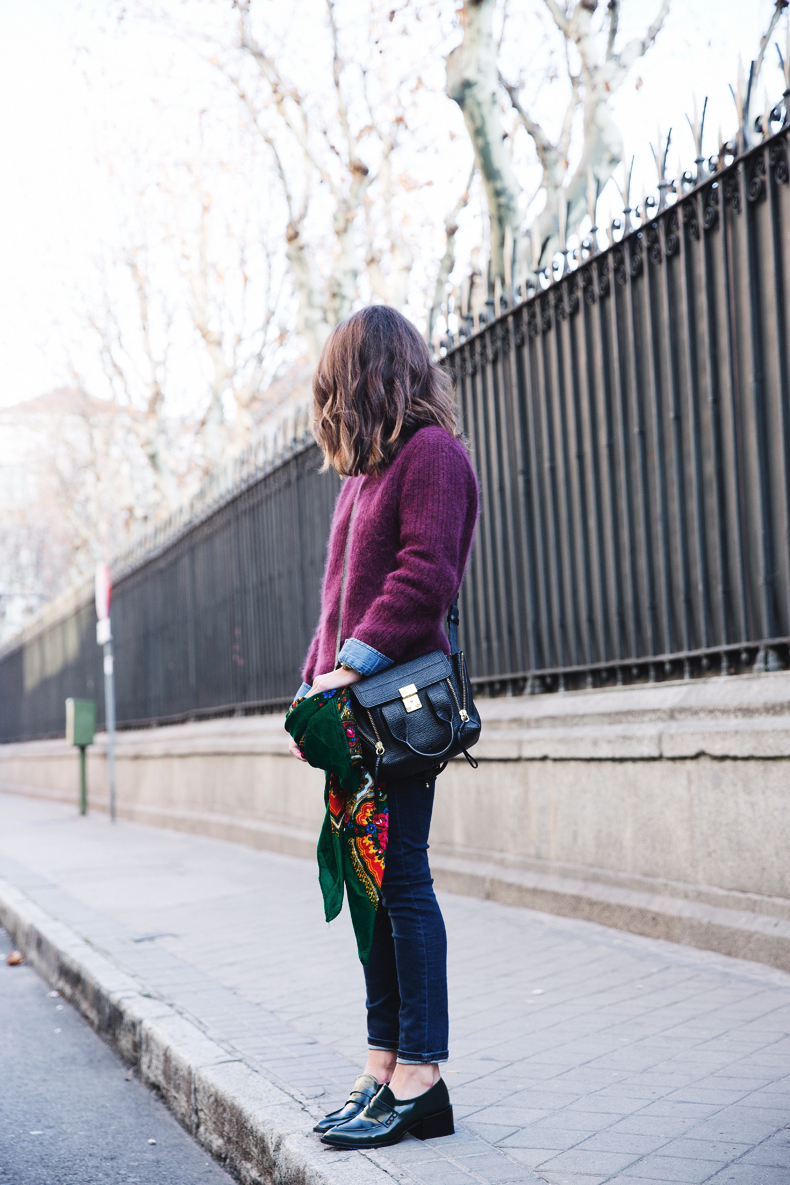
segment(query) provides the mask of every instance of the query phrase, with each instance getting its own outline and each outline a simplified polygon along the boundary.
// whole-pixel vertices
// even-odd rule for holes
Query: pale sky
[[[149,134],[150,129],[135,127],[136,121],[152,118],[144,99],[156,97],[173,104],[200,83],[202,69],[187,53],[176,54],[154,27],[114,37],[105,35],[90,8],[67,0],[0,0],[0,26],[3,32],[3,65],[0,71],[0,158],[4,180],[0,188],[0,225],[3,229],[3,282],[0,288],[0,406],[33,397],[67,381],[60,328],[72,324],[72,305],[100,237],[112,237],[114,213],[100,152],[108,128],[117,127],[120,140]],[[644,179],[652,184],[647,140],[654,138],[657,123],[676,128],[673,167],[680,149],[686,169],[694,156],[684,115],[707,94],[710,99],[706,152],[715,151],[719,123],[728,137],[735,131],[734,108],[726,85],[735,82],[739,52],[749,64],[773,9],[775,0],[674,0],[673,10],[654,50],[638,65],[615,105],[629,153],[638,153],[638,195]],[[629,28],[648,24],[658,7],[658,0],[623,0]],[[782,94],[773,47],[764,76],[775,102]],[[529,6],[538,0],[510,0],[511,12]],[[516,62],[521,48],[515,43],[510,49]],[[784,46],[784,20],[777,31]],[[300,0],[290,0],[296,15]]]

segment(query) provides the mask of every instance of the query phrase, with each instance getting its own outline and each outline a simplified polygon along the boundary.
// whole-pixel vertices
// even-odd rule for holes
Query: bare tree
[[[356,61],[344,50],[334,0],[325,0],[327,62],[331,82],[326,89],[302,86],[288,76],[275,51],[266,43],[273,38],[264,9],[248,0],[234,0],[238,20],[236,44],[220,63],[245,107],[257,132],[269,148],[287,208],[286,253],[299,297],[298,328],[315,360],[330,329],[349,315],[359,294],[360,275],[364,271],[373,295],[397,308],[405,306],[414,254],[395,206],[398,186],[393,175],[393,160],[407,125],[407,112],[398,82],[386,89],[367,61]],[[319,195],[330,204],[332,246],[328,266],[316,249],[310,226]],[[245,60],[255,64],[255,78],[244,69]]]
[[[619,22],[622,0],[609,0],[602,20],[597,20],[598,0],[542,0],[563,40],[569,88],[569,96],[558,137],[553,139],[524,103],[521,80],[510,82],[500,77],[493,31],[494,0],[464,0],[461,16],[462,42],[447,58],[447,93],[461,107],[485,186],[489,209],[491,277],[505,281],[504,242],[509,227],[515,243],[520,224],[521,191],[504,139],[501,94],[506,92],[518,120],[533,141],[542,171],[541,187],[546,191],[546,207],[536,219],[532,231],[538,245],[537,258],[544,263],[559,243],[560,226],[576,224],[586,212],[589,176],[601,190],[623,157],[622,137],[612,114],[611,99],[626,79],[635,62],[647,52],[658,36],[669,10],[670,0],[661,0],[655,18],[644,34],[618,47]],[[575,168],[570,172],[569,158],[577,113],[581,113],[582,143]],[[565,204],[561,220],[560,203]]]
[[[282,362],[297,359],[294,347],[284,351],[292,310],[286,269],[274,259],[274,246],[248,212],[225,206],[212,195],[211,177],[191,156],[170,168],[160,181],[135,195],[133,213],[120,221],[119,242],[106,245],[98,270],[97,294],[84,299],[85,319],[94,334],[104,383],[87,357],[70,356],[70,372],[75,386],[103,394],[114,414],[111,424],[149,471],[156,497],[135,508],[136,517],[171,511],[196,488],[206,471],[238,454],[249,441],[257,416],[266,412],[266,390]]]

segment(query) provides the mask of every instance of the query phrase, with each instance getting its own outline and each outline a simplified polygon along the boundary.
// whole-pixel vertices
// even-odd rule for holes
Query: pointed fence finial
[[[627,169],[623,161],[625,181],[624,185],[620,190],[621,197],[623,205],[623,235],[628,235],[633,228],[631,216],[632,212],[632,208],[630,204],[630,196],[635,157],[633,155],[629,166]],[[614,220],[612,224],[613,228],[618,220]]]
[[[687,117],[694,141],[696,153],[695,163],[696,167],[696,179],[698,183],[703,180],[706,174],[705,161],[702,150],[704,132],[705,116],[709,97],[705,97],[701,117],[698,114],[697,101],[695,96],[694,103],[694,116],[693,121]]]
[[[730,85],[730,90],[737,109],[739,124],[737,140],[741,152],[747,151],[752,145],[752,130],[750,126],[750,114],[755,66],[755,62],[751,61],[748,77],[745,81],[745,74],[741,57],[739,55],[737,85],[735,91]]]
[[[787,23],[786,40],[786,51],[784,57],[777,42],[776,47],[785,84],[785,89],[783,93],[783,103],[784,107],[783,126],[787,126],[790,121],[790,19]]]
[[[539,230],[537,225],[533,223],[533,227],[531,232],[532,264],[533,272],[537,278],[540,268],[540,259],[542,253],[540,243]]]
[[[494,301],[494,282],[492,276],[491,260],[490,255],[487,264],[487,286],[486,313],[486,317],[487,323],[491,323],[496,315]]]
[[[665,143],[659,127],[656,146],[651,145],[651,149],[654,159],[658,177],[659,200],[658,205],[659,211],[663,210],[667,205],[666,195],[670,185],[667,180],[666,171],[667,159],[673,130],[670,127]]]
[[[761,127],[763,140],[766,140],[771,134],[771,125],[772,107],[766,91],[764,98],[764,108],[762,118],[762,125]]]
[[[569,204],[565,196],[565,191],[561,190],[558,206],[558,219],[559,249],[562,256],[562,261],[559,279],[567,273],[568,269],[567,232],[567,223]]]
[[[598,250],[597,235],[598,231],[597,220],[597,207],[600,194],[600,180],[594,173],[593,167],[589,165],[587,169],[586,184],[587,212],[590,219],[589,246],[590,255],[596,254]]]
[[[514,267],[514,239],[512,229],[509,224],[505,229],[504,240],[504,292],[506,304],[514,303],[513,275]]]

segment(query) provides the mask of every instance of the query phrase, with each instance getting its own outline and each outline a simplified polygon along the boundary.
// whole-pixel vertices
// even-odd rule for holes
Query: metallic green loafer
[[[415,1098],[407,1100],[397,1100],[388,1086],[382,1086],[374,1098],[358,1115],[339,1126],[334,1126],[322,1136],[322,1142],[333,1147],[347,1149],[367,1149],[397,1144],[408,1132],[422,1140],[454,1134],[452,1107],[444,1080],[440,1079],[430,1090]]]
[[[334,1127],[356,1117],[375,1096],[380,1088],[380,1084],[372,1075],[362,1074],[356,1078],[348,1099],[343,1107],[331,1113],[319,1121],[312,1130],[322,1134]]]

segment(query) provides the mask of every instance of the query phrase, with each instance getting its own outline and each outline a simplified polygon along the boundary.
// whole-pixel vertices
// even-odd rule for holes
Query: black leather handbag
[[[457,637],[459,617],[456,601],[448,613],[448,630],[452,654],[448,656],[437,650],[385,670],[351,685],[349,689],[353,698],[357,725],[366,765],[373,771],[376,782],[388,782],[428,772],[441,772],[450,759],[462,753],[474,769],[478,764],[467,751],[479,740],[482,723],[473,701],[464,655],[458,648]]]

